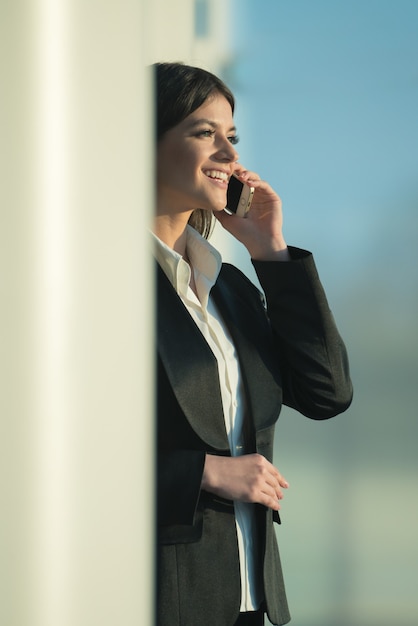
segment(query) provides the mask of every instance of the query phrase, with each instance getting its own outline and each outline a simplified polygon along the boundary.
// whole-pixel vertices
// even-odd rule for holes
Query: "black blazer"
[[[224,420],[216,359],[202,335],[162,270],[157,265],[157,328],[158,350],[157,366],[158,458],[158,520],[157,609],[159,626],[232,626],[238,617],[240,602],[239,562],[233,503],[204,492],[200,488],[206,452],[225,456],[230,454]],[[253,262],[266,297],[267,309],[260,291],[235,267],[224,263],[212,294],[236,345],[246,392],[250,425],[249,448],[272,460],[274,428],[283,403],[314,419],[327,419],[347,409],[352,397],[346,350],[337,330],[310,253],[291,248],[292,262]],[[263,556],[262,570],[266,611],[271,622],[278,625],[290,621],[273,521],[281,521],[270,509],[256,505]]]

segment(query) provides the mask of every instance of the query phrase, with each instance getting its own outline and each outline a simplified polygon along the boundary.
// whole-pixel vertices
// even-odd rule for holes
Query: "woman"
[[[270,185],[238,163],[237,137],[233,119],[234,99],[227,86],[207,71],[178,64],[157,64],[155,68],[157,99],[157,181],[154,229],[157,266],[158,376],[158,626],[228,626],[264,623],[264,612],[275,625],[290,621],[273,523],[279,521],[280,502],[288,483],[272,462],[274,428],[283,403],[314,419],[327,419],[349,408],[352,395],[346,352],[331,315],[310,253],[287,245],[283,236],[281,200]],[[267,304],[257,288],[235,267],[222,263],[219,253],[206,240],[213,216],[234,236],[246,246],[262,286]],[[246,218],[225,213],[227,183],[232,173],[255,188],[253,203]]]

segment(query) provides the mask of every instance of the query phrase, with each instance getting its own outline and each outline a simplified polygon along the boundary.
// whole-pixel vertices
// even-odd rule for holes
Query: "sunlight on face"
[[[201,106],[176,126],[165,133],[157,148],[157,215],[173,215],[185,212],[189,213],[198,208],[207,210],[220,211],[224,209],[226,202],[226,193],[228,181],[238,157],[234,145],[237,141],[236,132],[233,120],[231,107],[225,97],[219,94],[214,94]]]

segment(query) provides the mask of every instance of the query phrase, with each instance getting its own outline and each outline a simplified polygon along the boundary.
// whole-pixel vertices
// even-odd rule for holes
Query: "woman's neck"
[[[164,215],[155,217],[153,231],[155,235],[171,248],[181,255],[184,256],[186,252],[187,228],[188,216],[186,220],[183,215],[170,216]]]

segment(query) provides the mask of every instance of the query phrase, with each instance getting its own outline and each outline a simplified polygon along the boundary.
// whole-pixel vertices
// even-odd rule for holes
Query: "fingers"
[[[243,182],[256,182],[261,180],[260,176],[254,172],[247,170],[242,166],[240,164],[236,164],[236,168],[234,172],[234,174],[240,178]]]
[[[261,504],[274,510],[280,510],[279,502],[283,497],[283,490],[288,488],[288,482],[266,458],[259,454],[244,455],[239,457],[224,457],[207,454],[202,481],[202,488],[219,496],[234,500]]]
[[[289,486],[289,484],[287,480],[280,474],[279,475],[279,484],[282,488],[287,489]]]
[[[278,478],[274,478],[270,481],[267,482],[268,487],[264,489],[264,493],[269,501],[266,505],[275,510],[280,510],[280,502],[284,497],[283,489],[287,489],[289,486],[288,482],[279,474]]]
[[[281,210],[281,201],[279,196],[267,182],[261,179],[257,173],[245,169],[241,166],[237,166],[238,168],[234,172],[242,182],[255,188],[257,200],[263,204],[268,204],[272,209],[278,201],[280,210]],[[256,203],[253,199],[252,208]]]
[[[279,502],[283,499],[284,495],[282,490],[289,488],[289,483],[267,459],[260,455],[256,454],[248,456],[254,457],[254,462],[256,469],[256,473],[251,496],[252,501],[260,503],[274,510],[279,510],[280,506]]]

